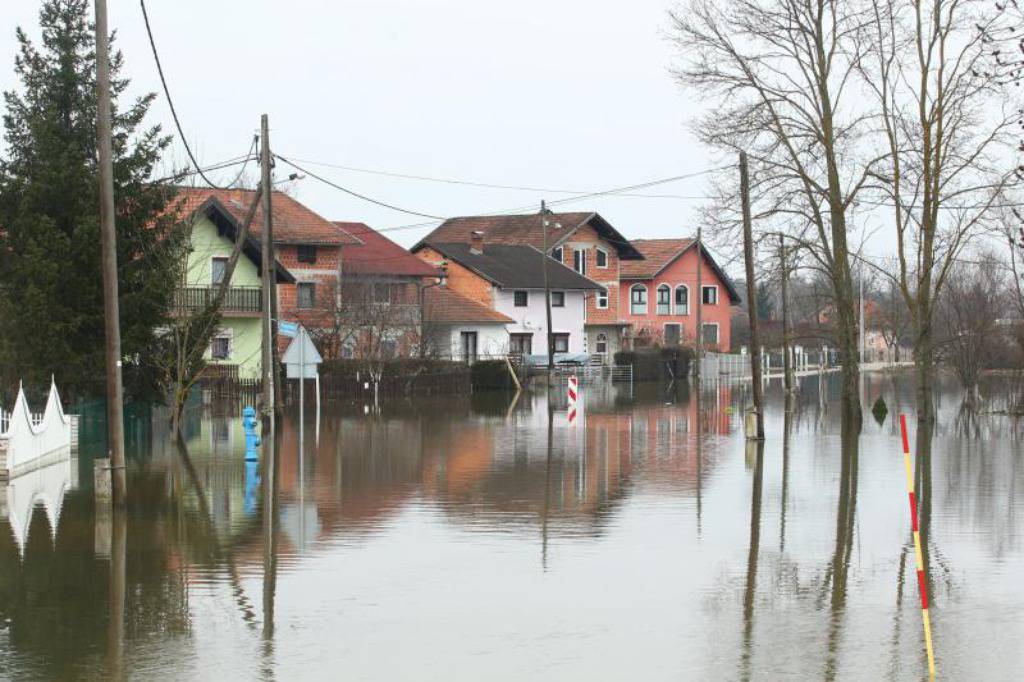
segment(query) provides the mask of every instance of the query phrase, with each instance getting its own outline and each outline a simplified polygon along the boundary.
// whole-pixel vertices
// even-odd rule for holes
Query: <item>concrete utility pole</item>
[[[747,302],[750,330],[750,353],[752,368],[752,390],[756,420],[756,440],[764,440],[763,388],[761,379],[761,351],[758,322],[753,251],[752,223],[750,206],[748,165],[746,152],[741,152],[739,159],[740,165],[741,197],[745,267],[746,275]]]
[[[262,336],[262,384],[264,417],[272,419],[276,409],[274,360],[273,307],[272,303],[274,294],[273,279],[275,275],[272,236],[272,209],[271,158],[269,142],[269,130],[268,115],[262,114],[261,119],[260,154],[263,222],[261,233],[261,267],[263,304],[264,314]]]
[[[95,29],[97,72],[97,144],[100,178],[100,203],[102,266],[104,297],[106,347],[108,446],[111,471],[113,501],[115,505],[124,505],[127,489],[126,480],[123,411],[122,366],[119,313],[116,236],[113,179],[110,79],[109,38],[106,0],[95,0]]]
[[[782,341],[784,357],[784,384],[786,396],[794,392],[794,380],[791,353],[791,345],[788,306],[788,280],[789,274],[788,261],[784,239],[784,235],[780,233],[779,238],[780,259],[781,263],[782,334]]]
[[[696,244],[697,261],[696,270],[696,335],[695,382],[699,392],[702,375],[702,364],[704,353],[702,310],[703,289],[702,282],[702,263],[703,259],[702,246],[702,227],[698,224]]]
[[[550,381],[553,368],[553,342],[551,300],[548,271],[548,263],[549,259],[547,231],[548,225],[548,213],[545,200],[542,200],[540,213],[541,217],[543,236],[543,247],[542,254],[544,291],[545,295],[546,323],[547,327],[546,334],[548,367],[547,372],[548,385],[550,386]]]

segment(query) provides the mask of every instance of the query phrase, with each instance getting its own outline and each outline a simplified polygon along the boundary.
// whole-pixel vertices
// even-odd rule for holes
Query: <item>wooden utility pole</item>
[[[784,235],[779,233],[779,243],[781,282],[782,343],[784,356],[784,382],[785,392],[787,396],[794,392],[794,380],[791,353],[791,344],[788,305],[788,280],[789,274],[788,261],[784,239]]]
[[[703,259],[702,246],[702,230],[700,224],[698,224],[696,243],[697,262],[696,269],[696,333],[695,382],[699,392],[702,375],[702,363],[704,355],[704,347],[702,313],[703,288],[702,283],[702,263]]]
[[[553,366],[553,344],[551,298],[548,272],[548,260],[549,262],[547,233],[548,223],[548,213],[545,200],[541,200],[541,211],[540,209],[543,235],[543,248],[542,253],[544,294],[545,298],[546,318],[547,368],[547,377],[549,387]]]
[[[272,302],[274,293],[273,280],[275,275],[272,236],[272,195],[268,115],[262,114],[261,119],[260,154],[263,224],[261,231],[261,266],[263,307],[264,311],[262,337],[262,377],[263,411],[265,418],[272,418],[276,411],[274,359],[273,308]]]
[[[747,303],[750,331],[750,355],[752,367],[752,390],[756,420],[756,440],[764,440],[763,390],[761,372],[760,342],[757,311],[753,248],[752,225],[749,190],[749,178],[747,156],[745,152],[741,152],[739,159],[740,165],[741,199],[745,266],[746,276]]]
[[[100,202],[102,269],[104,296],[106,350],[108,445],[112,482],[112,497],[115,505],[124,505],[127,489],[126,479],[123,413],[122,360],[120,333],[114,191],[113,187],[112,136],[110,81],[109,37],[106,0],[95,0],[95,26],[97,77],[97,145],[100,180]]]

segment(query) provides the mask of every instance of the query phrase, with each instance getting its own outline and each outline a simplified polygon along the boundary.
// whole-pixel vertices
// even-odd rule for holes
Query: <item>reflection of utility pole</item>
[[[122,369],[117,268],[117,256],[113,178],[110,84],[109,36],[106,0],[95,0],[95,30],[97,73],[97,146],[100,181],[100,205],[102,270],[105,320],[108,441],[113,502],[116,506],[125,504],[126,496],[125,448],[124,441]]]
[[[703,289],[702,282],[702,267],[703,253],[701,224],[698,222],[696,245],[697,260],[696,269],[696,338],[695,383],[699,393],[701,382],[702,363],[704,355],[702,312]]]
[[[125,509],[115,507],[112,513],[110,567],[110,576],[108,614],[108,677],[117,680],[123,678],[123,661],[126,589],[126,551],[127,513]]]
[[[741,199],[743,230],[744,254],[746,275],[747,303],[750,331],[752,374],[752,389],[754,408],[756,415],[756,433],[752,435],[758,440],[764,440],[763,387],[761,381],[761,369],[760,342],[756,301],[755,273],[754,269],[752,225],[749,190],[749,177],[746,152],[740,152]]]

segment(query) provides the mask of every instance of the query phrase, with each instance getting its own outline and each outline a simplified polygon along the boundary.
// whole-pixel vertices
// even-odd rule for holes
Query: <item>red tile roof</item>
[[[622,261],[620,265],[620,277],[625,278],[653,278],[680,255],[694,244],[694,240],[689,238],[680,238],[678,239],[660,239],[632,240],[633,245],[644,256],[644,260]]]
[[[274,191],[272,195],[273,229],[275,243],[331,245],[359,245],[360,241],[340,227],[320,216],[285,193]],[[227,190],[207,188],[181,187],[180,191],[184,199],[183,213],[189,215],[213,197],[239,222],[243,221],[256,193],[252,190],[233,189]],[[262,203],[249,229],[255,235],[259,235],[263,227]]]
[[[335,221],[335,225],[361,241],[361,245],[347,247],[344,251],[343,262],[343,269],[346,274],[387,275],[425,277],[440,275],[440,271],[407,251],[380,233],[363,223]]]
[[[485,244],[530,245],[542,250],[544,245],[543,228],[539,213],[520,215],[474,216],[452,218],[447,220],[418,243],[413,249],[426,244],[469,242],[472,232],[483,231]],[[589,224],[614,247],[621,259],[642,258],[630,242],[598,214],[593,212],[570,212],[566,213],[553,213],[548,216],[548,247],[552,248],[569,239],[576,230],[584,225]]]
[[[493,323],[508,324],[516,322],[511,318],[447,287],[432,287],[424,289],[424,317],[427,322],[440,323]]]

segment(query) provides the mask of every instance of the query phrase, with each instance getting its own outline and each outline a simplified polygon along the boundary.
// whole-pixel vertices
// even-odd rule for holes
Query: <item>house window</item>
[[[532,334],[528,333],[514,333],[510,335],[510,346],[511,352],[515,354],[526,355],[532,354]]]
[[[666,315],[670,314],[671,290],[669,286],[665,284],[663,284],[657,287],[657,307],[656,311],[658,315]]]
[[[398,357],[398,342],[393,339],[385,339],[380,342],[380,354],[383,359],[394,359]]]
[[[312,309],[315,305],[315,283],[305,282],[297,284],[297,307],[300,309]]]
[[[225,257],[213,257],[211,263],[211,283],[214,285],[218,285],[222,283],[226,275],[227,264],[229,259]]]
[[[460,335],[461,354],[463,361],[468,364],[475,362],[477,358],[477,348],[478,336],[476,331],[463,331]]]
[[[551,295],[551,307],[565,307],[565,291],[552,291],[550,295]]]
[[[595,352],[600,355],[605,355],[607,352],[607,335],[604,333],[599,333],[596,338],[595,348]]]
[[[527,307],[528,303],[528,291],[514,291],[514,307]]]
[[[717,305],[718,301],[718,287],[714,285],[709,285],[702,288],[703,295],[702,296],[702,303],[705,305]]]
[[[211,358],[214,360],[228,360],[231,356],[231,348],[230,337],[226,336],[218,336],[213,338],[211,345]]]
[[[702,338],[704,346],[717,346],[719,343],[719,325],[716,323],[703,323],[703,329]]]
[[[585,249],[574,249],[573,256],[573,267],[576,272],[582,275],[586,275],[587,267],[587,253]]]
[[[317,247],[313,245],[297,245],[297,260],[301,263],[309,263],[311,264],[316,263],[317,257]]]
[[[569,333],[556,333],[552,335],[553,339],[553,352],[558,353],[569,353]]]
[[[689,293],[688,287],[684,285],[678,285],[675,290],[675,314],[680,315],[688,315],[689,313],[688,305]]]
[[[561,263],[563,262],[563,249],[561,246],[551,250],[551,257],[555,260]]]
[[[384,283],[377,283],[373,285],[372,295],[374,304],[389,304],[391,301],[391,288],[390,284]]]
[[[608,256],[607,252],[600,248],[596,248],[595,259],[597,268],[608,268]]]
[[[636,315],[645,315],[647,312],[647,289],[645,285],[637,284],[632,286],[630,290],[631,308],[631,314]]]
[[[664,346],[677,346],[681,341],[681,325],[676,323],[670,323],[664,325]]]
[[[598,291],[596,297],[596,307],[599,309],[607,309],[609,306],[608,290],[602,289]]]

